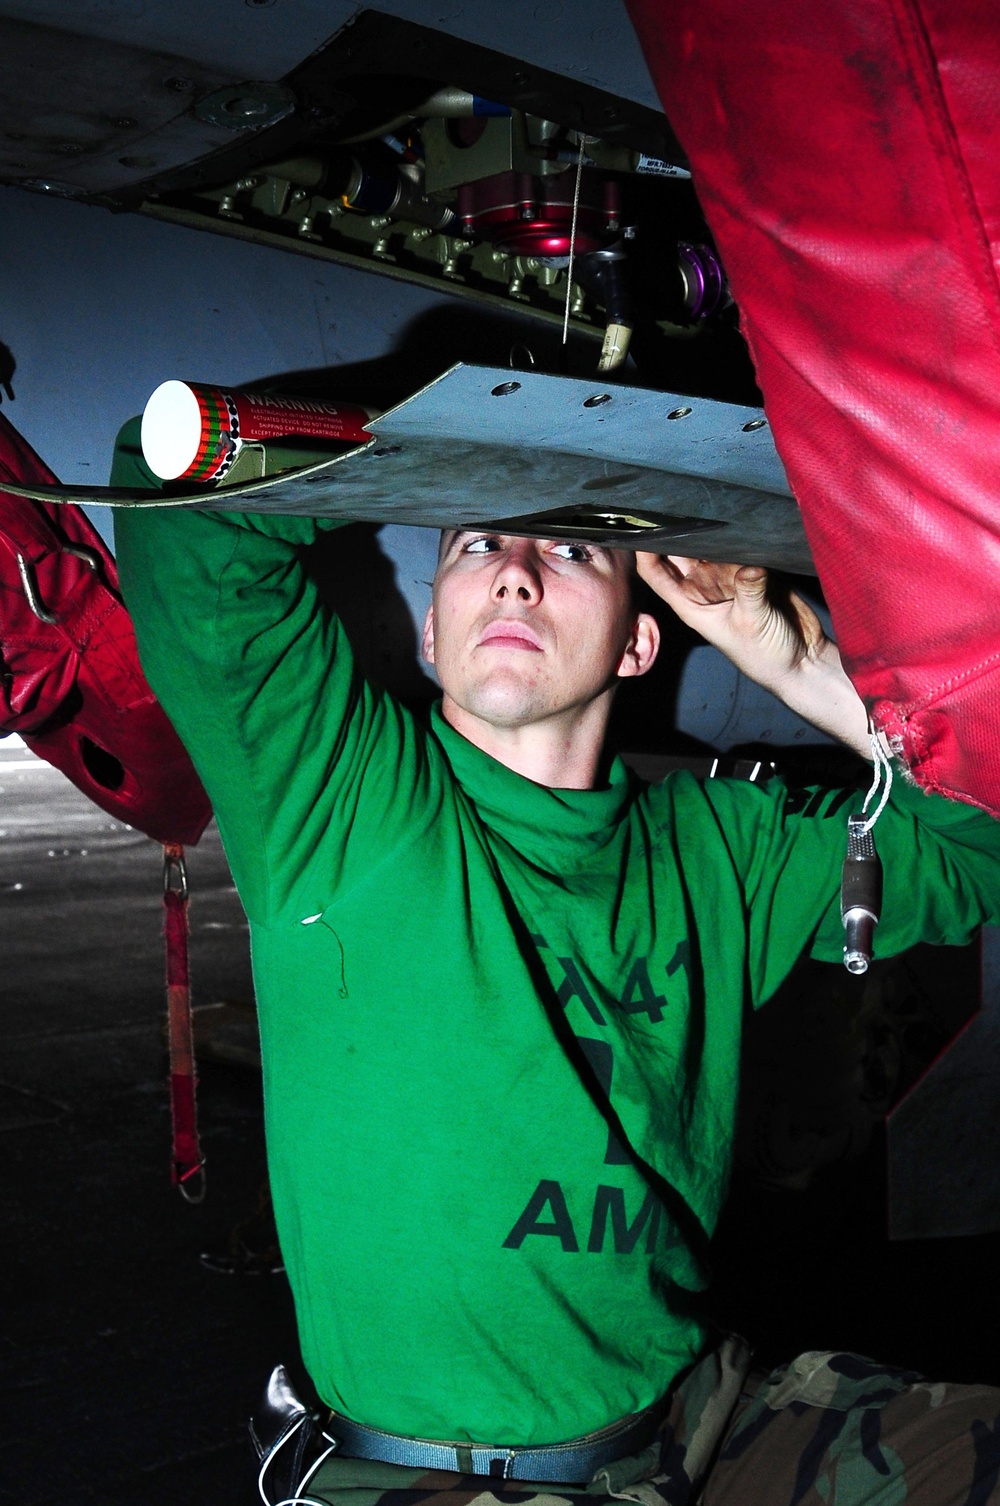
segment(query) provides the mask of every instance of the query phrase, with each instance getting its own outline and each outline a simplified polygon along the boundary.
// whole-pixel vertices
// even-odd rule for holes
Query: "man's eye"
[[[589,562],[593,557],[593,553],[586,545],[578,542],[554,543],[550,552],[561,558],[577,563]]]
[[[477,536],[470,539],[462,546],[463,552],[473,554],[485,554],[494,552],[501,547],[500,540],[494,536]]]

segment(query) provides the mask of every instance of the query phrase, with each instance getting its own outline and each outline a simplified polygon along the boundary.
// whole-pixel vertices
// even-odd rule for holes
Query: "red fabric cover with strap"
[[[196,843],[210,818],[211,807],[186,752],[142,674],[130,617],[118,594],[114,559],[80,508],[34,502],[2,492],[2,481],[55,483],[56,479],[17,431],[0,414],[0,733],[18,732],[33,751],[62,770],[91,799],[110,814],[161,841]],[[32,571],[42,607],[59,620],[52,626],[31,610],[17,563],[19,553]],[[99,568],[67,551],[67,547],[86,549]]]
[[[767,7],[734,0],[626,0],[665,110],[691,160],[696,188],[729,275],[777,444],[798,500],[848,672],[868,705],[921,784],[1000,812],[1000,608],[1000,288],[996,269],[1000,231],[1000,19],[992,0],[773,0]]]

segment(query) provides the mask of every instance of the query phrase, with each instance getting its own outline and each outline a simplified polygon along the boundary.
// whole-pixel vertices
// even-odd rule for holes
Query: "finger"
[[[795,614],[799,631],[805,644],[810,651],[814,651],[827,638],[822,622],[810,604],[796,592],[790,592],[788,598],[789,607]]]
[[[669,564],[669,557],[652,551],[636,550],[635,555],[636,566],[639,572],[644,578],[649,574],[655,574]]]
[[[697,594],[706,604],[720,604],[732,600],[735,595],[735,580],[740,567],[731,563],[701,560],[685,562],[690,565],[683,576],[692,598]]]
[[[733,581],[734,596],[746,607],[758,611],[768,600],[769,577],[766,569],[758,566],[742,566],[734,572]]]
[[[640,573],[656,592],[673,605],[679,600],[705,605],[728,599],[727,595],[720,590],[711,567],[703,568],[703,562],[675,556],[651,556],[652,563],[647,570],[640,564]]]
[[[637,566],[643,578],[665,571],[676,581],[684,580],[693,570],[706,563],[695,558],[672,554],[636,551]]]
[[[692,565],[698,562],[677,559],[637,550],[636,563],[639,575],[661,600],[667,604],[680,618],[691,626],[695,626],[698,613],[703,614],[709,604],[700,588],[681,572],[679,565]]]
[[[636,565],[639,576],[655,591],[660,592],[663,587],[676,587],[682,585],[684,577],[683,571],[679,570],[674,560],[670,557],[647,551],[636,551]]]

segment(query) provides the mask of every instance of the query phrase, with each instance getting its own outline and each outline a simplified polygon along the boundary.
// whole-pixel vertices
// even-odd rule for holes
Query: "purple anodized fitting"
[[[684,288],[684,309],[690,319],[696,321],[706,319],[719,309],[725,300],[727,289],[724,272],[715,251],[708,245],[680,242],[678,246],[678,265]]]

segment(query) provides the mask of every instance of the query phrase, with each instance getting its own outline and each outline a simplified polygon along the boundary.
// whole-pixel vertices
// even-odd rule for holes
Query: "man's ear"
[[[428,609],[424,623],[421,641],[421,656],[429,664],[434,665],[434,609],[432,604]]]
[[[635,619],[629,641],[616,672],[618,678],[629,678],[643,675],[651,668],[656,659],[660,644],[660,629],[656,620],[650,613],[640,612]]]

